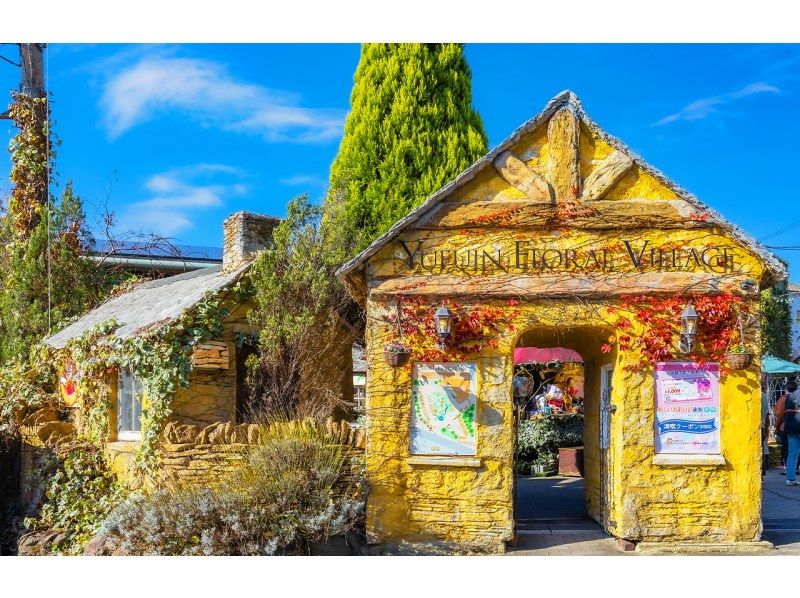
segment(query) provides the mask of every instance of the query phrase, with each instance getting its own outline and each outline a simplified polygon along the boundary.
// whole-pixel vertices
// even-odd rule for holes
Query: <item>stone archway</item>
[[[610,420],[607,412],[602,412],[603,404],[602,390],[604,372],[614,367],[616,355],[612,353],[603,353],[601,347],[611,332],[604,326],[583,325],[574,327],[540,326],[526,329],[518,337],[515,347],[561,347],[574,350],[581,356],[583,368],[583,403],[584,425],[583,437],[584,489],[584,513],[602,525],[607,531],[613,497],[611,493],[613,473],[610,440]],[[524,513],[519,511],[521,495],[518,486],[515,507],[515,519],[522,519],[521,514],[536,519],[531,510],[535,505],[527,504]],[[566,510],[561,513],[564,517],[575,517],[575,508],[565,504]],[[548,518],[559,515],[558,510],[551,507],[547,512]],[[602,428],[604,421],[607,426],[604,444]]]

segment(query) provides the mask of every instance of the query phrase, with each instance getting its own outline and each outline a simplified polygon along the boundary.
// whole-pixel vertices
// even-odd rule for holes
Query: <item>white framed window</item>
[[[141,411],[142,391],[140,382],[132,371],[128,369],[120,369],[118,378],[117,399],[117,440],[124,441],[134,441],[141,439]]]
[[[365,386],[359,386],[354,386],[355,413],[363,413],[365,410],[366,388]]]

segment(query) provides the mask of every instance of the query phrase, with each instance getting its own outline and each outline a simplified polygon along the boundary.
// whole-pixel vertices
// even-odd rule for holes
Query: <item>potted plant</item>
[[[753,355],[745,345],[739,344],[730,346],[725,356],[726,361],[732,370],[740,370],[749,366],[752,360]]]
[[[730,346],[725,356],[726,361],[732,370],[740,370],[749,366],[752,360],[753,355],[744,343],[744,327],[741,314],[737,319],[739,339],[738,343]]]
[[[384,345],[384,353],[387,363],[392,367],[400,367],[406,364],[410,357],[411,353],[410,349],[398,341],[395,341]]]

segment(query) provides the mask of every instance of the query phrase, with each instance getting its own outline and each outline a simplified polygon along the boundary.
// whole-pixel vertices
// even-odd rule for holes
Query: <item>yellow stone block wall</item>
[[[370,479],[367,526],[372,541],[444,541],[474,545],[495,551],[514,538],[514,435],[511,381],[513,376],[513,352],[522,331],[534,329],[527,337],[545,339],[542,346],[556,342],[553,328],[542,330],[542,321],[570,322],[580,330],[571,337],[574,344],[564,343],[565,335],[561,334],[561,345],[577,349],[586,360],[586,473],[590,512],[599,510],[599,461],[594,457],[598,436],[597,401],[591,399],[599,382],[599,365],[609,362],[614,356],[601,355],[599,350],[605,331],[597,326],[598,305],[588,307],[557,303],[523,306],[514,327],[517,332],[507,332],[498,336],[498,347],[467,358],[479,364],[479,382],[476,424],[478,466],[420,465],[410,459],[411,367],[393,368],[385,364],[383,345],[396,337],[391,327],[374,325],[367,329],[367,350],[369,365],[367,380],[367,468]],[[380,322],[393,308],[392,302],[368,301],[368,321]],[[507,302],[488,302],[489,306],[504,306]],[[462,303],[461,308],[467,311],[476,305]]]
[[[246,318],[250,305],[242,304],[231,311],[230,315],[223,321],[223,333],[221,339],[213,339],[224,341],[228,348],[228,369],[204,369],[196,368],[191,371],[188,388],[179,388],[171,407],[172,413],[170,421],[188,424],[203,425],[218,422],[236,422],[236,341],[237,333],[247,333],[253,331]]]
[[[225,475],[241,465],[251,450],[262,442],[265,428],[257,424],[247,424],[217,423],[202,427],[194,425],[171,422],[165,428],[159,438],[157,453],[157,483],[162,486],[177,487],[192,485],[210,486],[225,481]],[[348,422],[331,418],[324,425],[313,420],[297,421],[273,425],[273,429],[282,426],[291,429],[314,429],[328,439],[331,444],[337,444],[347,447],[348,456],[359,456],[363,454],[365,439],[363,431],[351,426]]]
[[[441,540],[477,544],[497,549],[513,538],[513,427],[507,424],[513,418],[512,401],[507,389],[512,362],[507,354],[486,354],[476,359],[479,369],[479,399],[476,416],[477,454],[481,467],[410,464],[411,378],[410,368],[391,368],[383,357],[383,345],[391,339],[390,331],[372,326],[367,331],[367,357],[369,364],[367,379],[367,431],[366,460],[370,489],[368,501],[367,534],[375,542],[396,540],[425,541]],[[380,306],[370,301],[367,318],[379,317]]]
[[[640,354],[615,350],[606,355],[599,350],[613,320],[605,309],[614,302],[540,301],[522,305],[514,328],[524,334],[508,333],[498,335],[498,347],[467,358],[479,364],[479,391],[477,413],[477,466],[421,465],[410,461],[411,367],[393,368],[386,364],[381,347],[397,336],[389,324],[378,324],[393,308],[392,302],[373,300],[368,301],[367,353],[370,366],[367,379],[367,468],[371,489],[368,503],[367,530],[371,541],[448,541],[497,550],[513,538],[513,478],[512,352],[519,339],[541,342],[538,346],[564,346],[577,350],[586,361],[585,402],[585,456],[587,512],[602,523],[599,448],[599,401],[600,365],[614,363],[612,386],[611,447],[608,466],[613,483],[605,516],[615,536],[640,541],[732,542],[760,539],[760,458],[758,364],[723,377],[721,385],[721,440],[725,466],[663,466],[654,464],[654,376],[652,370],[640,373],[625,371],[625,366],[639,364]],[[479,305],[502,305],[502,302],[483,302]],[[462,302],[461,309],[469,310],[472,305]]]
[[[614,507],[611,518],[617,522],[612,530],[616,536],[635,540],[709,542],[742,542],[759,540],[761,531],[761,464],[759,359],[755,360],[747,369],[723,375],[720,382],[721,447],[725,465],[654,465],[654,380],[652,372],[630,373],[619,367],[615,369],[613,399],[618,409],[612,420],[612,449],[614,453]],[[631,355],[620,355],[620,365],[637,358]]]

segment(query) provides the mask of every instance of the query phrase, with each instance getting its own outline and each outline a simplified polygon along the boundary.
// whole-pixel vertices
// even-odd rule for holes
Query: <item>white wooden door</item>
[[[612,499],[612,490],[611,439],[611,422],[612,410],[611,399],[613,367],[610,363],[601,367],[599,414],[600,421],[599,425],[600,477],[600,504],[601,522],[604,528],[609,532],[610,520],[610,511]]]

